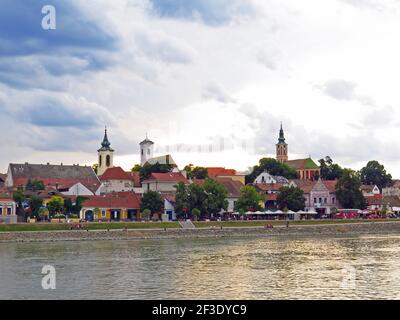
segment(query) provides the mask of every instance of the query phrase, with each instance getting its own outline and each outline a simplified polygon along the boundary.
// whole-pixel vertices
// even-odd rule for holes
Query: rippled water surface
[[[366,236],[354,238],[290,238],[206,239],[81,242],[35,243],[0,243],[0,299],[35,299],[304,299],[367,299],[400,298],[400,237],[389,236]],[[56,290],[43,290],[41,285],[43,265],[53,265],[56,269]]]

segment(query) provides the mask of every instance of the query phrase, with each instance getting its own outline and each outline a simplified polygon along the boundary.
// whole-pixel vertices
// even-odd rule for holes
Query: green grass
[[[270,224],[275,226],[286,225],[286,220],[269,220],[267,221],[225,221],[217,222],[219,221],[211,222],[194,222],[194,225],[198,228],[223,227],[261,227]],[[382,220],[310,220],[294,221],[290,221],[290,225],[309,225],[332,224],[341,224],[360,223],[384,221],[400,221],[396,219],[392,219],[388,220],[384,219]]]
[[[131,229],[149,229],[180,228],[179,223],[175,222],[165,222],[167,223],[159,222],[139,222],[135,223],[133,222],[131,223],[90,223],[84,224],[83,228],[91,230],[119,230],[124,228]],[[6,232],[47,231],[65,231],[70,230],[71,225],[63,223],[57,224],[37,223],[35,224],[13,224],[9,225],[3,224],[0,225],[0,232]]]
[[[95,230],[120,230],[126,227],[126,228],[131,230],[134,229],[176,229],[181,228],[178,222],[132,222],[130,223],[90,223],[84,224],[84,229]],[[57,224],[38,223],[34,224],[16,224],[12,225],[0,224],[0,232],[7,232],[58,231],[66,231],[70,230],[71,225],[63,223]],[[268,220],[270,221],[229,221],[197,222],[193,222],[197,228],[225,227],[223,228],[236,227],[262,227],[268,224],[276,226],[285,226],[287,221]],[[392,219],[388,220],[384,219],[382,220],[314,220],[294,221],[290,221],[290,226],[299,225],[309,225],[332,224],[340,224],[361,223],[385,221],[400,221],[399,219]]]

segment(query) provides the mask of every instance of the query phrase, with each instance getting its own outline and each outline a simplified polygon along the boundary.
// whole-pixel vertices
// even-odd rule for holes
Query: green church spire
[[[105,131],[103,140],[101,144],[102,148],[98,150],[101,151],[105,151],[109,150],[110,151],[115,151],[111,149],[110,146],[111,145],[108,139],[107,131],[107,127],[105,127]]]
[[[284,132],[283,130],[282,121],[281,124],[279,136],[279,139],[278,140],[279,144],[284,144],[285,142]]]

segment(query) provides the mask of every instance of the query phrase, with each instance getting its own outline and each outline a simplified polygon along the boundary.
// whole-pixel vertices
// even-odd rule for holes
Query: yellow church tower
[[[285,141],[284,133],[282,125],[282,122],[281,125],[278,142],[276,145],[276,160],[281,163],[286,163],[288,160],[288,145]]]

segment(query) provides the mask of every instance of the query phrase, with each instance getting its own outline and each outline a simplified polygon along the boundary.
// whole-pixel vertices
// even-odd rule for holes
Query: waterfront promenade
[[[257,225],[252,225],[246,226],[242,224],[236,227],[231,224],[224,226],[224,223],[212,222],[206,224],[201,222],[197,223],[199,227],[195,229],[182,229],[178,227],[162,228],[151,228],[146,224],[146,228],[131,228],[125,228],[123,224],[118,224],[122,228],[104,229],[88,228],[81,230],[56,230],[34,231],[4,231],[0,232],[0,242],[31,242],[54,241],[82,241],[107,240],[161,239],[197,238],[218,237],[247,237],[302,236],[344,235],[385,234],[400,234],[400,220],[386,221],[345,221],[339,220],[337,221],[317,221],[298,223],[290,222],[289,227],[282,223],[271,224],[271,222],[266,221]]]

